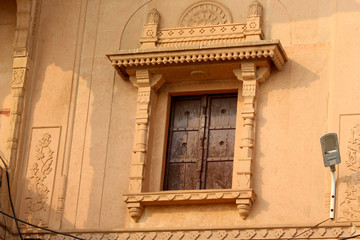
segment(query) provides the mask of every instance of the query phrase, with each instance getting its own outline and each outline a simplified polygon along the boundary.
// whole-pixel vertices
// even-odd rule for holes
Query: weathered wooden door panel
[[[232,185],[232,170],[233,162],[231,161],[208,161],[207,164],[205,186],[204,188],[209,189],[230,189]]]
[[[186,190],[197,189],[197,180],[198,182],[196,175],[196,163],[192,162],[186,162],[181,163],[174,163],[170,165],[169,164],[168,173],[168,181],[167,190]]]
[[[236,122],[236,114],[237,98],[235,97],[220,98],[216,97],[218,98],[213,98],[211,99],[210,108],[211,113],[210,114],[210,128],[213,127],[221,128],[222,127],[230,127],[228,126],[235,128]]]
[[[215,129],[217,130],[211,130],[209,131],[208,152],[207,159],[210,160],[212,159],[217,160],[221,159],[226,158],[226,160],[232,160],[233,158],[234,149],[235,129],[230,129],[222,130]]]
[[[171,144],[170,146],[171,150],[169,161],[170,163],[175,162],[179,162],[188,161],[192,159],[196,161],[196,159],[201,158],[201,153],[199,153],[199,132],[197,131],[181,131],[179,132],[173,132],[171,138]]]
[[[237,96],[226,94],[224,95],[210,95],[186,97],[177,97],[172,99],[167,159],[164,186],[164,190],[184,190],[204,188],[211,189],[231,188],[232,178],[232,167],[234,147]]]
[[[183,128],[199,128],[200,124],[201,106],[200,107],[201,102],[201,98],[197,98],[199,99],[193,99],[185,101],[177,101],[175,102],[173,120],[173,128],[177,129],[178,128],[182,128],[183,131],[184,129]]]

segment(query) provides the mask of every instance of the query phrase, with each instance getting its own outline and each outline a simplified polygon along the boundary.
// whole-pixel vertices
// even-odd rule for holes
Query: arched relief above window
[[[259,86],[269,77],[273,69],[280,71],[287,60],[287,56],[283,49],[279,40],[263,40],[262,21],[263,8],[259,2],[254,0],[249,7],[249,14],[245,23],[231,23],[231,19],[226,19],[220,15],[230,17],[223,8],[215,8],[219,15],[225,22],[217,21],[209,23],[202,22],[202,26],[196,25],[212,14],[211,10],[214,2],[203,1],[188,8],[182,19],[192,19],[194,26],[190,26],[174,28],[160,28],[160,13],[155,9],[150,11],[140,39],[141,47],[107,55],[113,66],[120,76],[126,81],[130,80],[138,90],[138,95],[135,132],[135,141],[131,163],[128,193],[123,195],[133,221],[137,221],[141,218],[144,207],[151,205],[207,204],[220,203],[235,203],[242,219],[246,219],[257,196],[252,188],[252,164],[255,156],[256,104]],[[164,160],[164,151],[158,149],[159,155],[154,156],[154,144],[152,140],[154,136],[149,136],[155,126],[159,126],[159,120],[167,117],[153,115],[159,103],[152,100],[159,96],[158,92],[163,91],[169,94],[174,93],[166,87],[179,88],[182,83],[191,85],[194,81],[202,87],[202,95],[218,88],[210,89],[210,83],[218,83],[217,87],[225,85],[225,91],[237,92],[238,101],[243,101],[242,109],[236,112],[236,119],[243,119],[236,123],[235,135],[237,140],[234,144],[233,163],[231,189],[205,189],[162,191],[160,187],[149,193],[146,183],[152,177],[146,175],[148,165],[157,159]],[[182,90],[181,94],[189,95],[194,89],[188,88],[187,93]],[[160,128],[165,133],[168,126],[164,123]],[[161,105],[166,106],[170,103],[164,99]],[[165,139],[166,133],[155,139]],[[154,165],[159,166],[166,161]],[[168,115],[165,109],[162,113]],[[197,14],[195,9],[199,10]]]
[[[207,1],[196,3],[187,8],[180,19],[179,24],[180,27],[190,27],[199,26],[212,25],[227,24],[232,23],[232,17],[230,12],[227,7],[219,3],[211,1]]]

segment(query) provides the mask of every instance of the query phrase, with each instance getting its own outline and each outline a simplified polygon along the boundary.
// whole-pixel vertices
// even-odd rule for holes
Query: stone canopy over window
[[[262,7],[258,1],[254,1],[249,7],[249,11],[246,23],[231,23],[232,19],[228,10],[223,6],[214,2],[206,1],[190,6],[182,15],[178,28],[159,28],[160,15],[156,8],[150,11],[140,39],[141,48],[107,55],[109,59],[117,72],[125,80],[130,80],[138,90],[136,121],[133,154],[131,165],[128,194],[123,195],[131,216],[136,222],[140,219],[144,207],[151,205],[206,204],[218,203],[235,203],[243,220],[247,217],[256,196],[252,186],[252,163],[254,159],[257,91],[260,83],[264,82],[270,75],[272,68],[281,69],[287,58],[279,40],[264,40],[262,28]],[[144,182],[148,177],[145,170],[152,157],[148,150],[150,143],[150,131],[157,123],[156,119],[151,118],[152,110],[157,104],[153,99],[164,84],[179,84],[196,80],[200,83],[205,82],[218,81],[224,79],[235,79],[242,83],[242,88],[238,88],[238,97],[242,96],[243,105],[241,111],[236,112],[236,119],[242,119],[243,123],[236,132],[239,141],[235,143],[232,179],[232,189],[179,190],[173,191],[144,192]]]

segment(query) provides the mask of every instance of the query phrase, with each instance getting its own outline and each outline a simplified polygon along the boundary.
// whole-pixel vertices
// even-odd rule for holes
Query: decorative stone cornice
[[[239,62],[259,60],[268,60],[274,64],[278,70],[281,70],[283,65],[287,59],[287,57],[279,41],[275,40],[265,40],[248,43],[241,43],[233,45],[224,46],[192,47],[177,49],[172,48],[150,49],[145,49],[143,50],[137,49],[130,51],[124,51],[117,54],[108,54],[107,56],[118,73],[125,79],[129,79],[129,74],[127,73],[127,69],[132,68],[147,68],[153,66],[190,65],[195,63],[216,62],[220,62],[224,63],[229,62]]]
[[[335,239],[348,237],[356,235],[359,228],[348,223],[342,224],[327,224],[321,225],[316,228],[310,230],[298,237],[293,237],[307,230],[315,225],[315,223],[312,225],[295,225],[273,226],[261,226],[254,228],[246,226],[232,227],[198,228],[164,228],[142,229],[137,228],[129,230],[108,230],[88,231],[84,230],[72,231],[65,231],[81,238],[91,240],[175,240],[247,240],[254,239],[264,240],[287,239]],[[50,234],[26,232],[22,234],[27,237],[38,238],[54,240],[64,239],[63,236]],[[9,237],[9,239],[19,239],[14,235]]]

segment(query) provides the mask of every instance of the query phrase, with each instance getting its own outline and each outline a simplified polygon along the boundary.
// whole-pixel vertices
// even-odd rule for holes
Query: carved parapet
[[[246,23],[232,23],[232,16],[225,6],[218,3],[210,2],[203,2],[197,3],[189,7],[184,13],[179,23],[180,27],[174,28],[160,28],[159,24],[160,20],[160,14],[156,9],[152,9],[147,16],[147,22],[144,26],[143,34],[140,39],[141,48],[171,47],[220,44],[237,43],[241,41],[252,41],[265,39],[262,28],[262,13],[263,9],[261,5],[258,1],[254,1],[249,7],[249,12]]]
[[[129,214],[136,223],[142,215],[143,207],[148,206],[180,205],[199,204],[203,204],[232,203],[236,204],[242,219],[245,219],[249,214],[252,204],[255,200],[256,196],[254,192],[250,189],[246,190],[238,190],[234,189],[224,190],[196,190],[153,192],[149,193],[127,194],[124,195],[124,200],[129,210]]]

